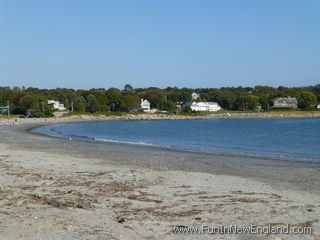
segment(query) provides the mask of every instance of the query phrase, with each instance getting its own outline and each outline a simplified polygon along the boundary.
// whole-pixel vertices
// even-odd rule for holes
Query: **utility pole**
[[[66,98],[65,107],[67,109],[69,109],[68,104],[68,98]]]
[[[44,109],[44,102],[42,102],[42,106],[43,118],[45,116]]]
[[[8,117],[9,119],[10,112],[10,108],[9,99],[7,102],[8,110],[7,109]]]
[[[71,112],[75,111],[74,110],[74,104],[72,99],[71,101]]]

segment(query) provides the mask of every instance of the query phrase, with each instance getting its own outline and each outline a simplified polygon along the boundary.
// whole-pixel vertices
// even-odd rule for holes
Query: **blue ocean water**
[[[191,151],[212,152],[220,154],[245,155],[259,157],[273,158],[287,160],[320,162],[320,119],[229,119],[217,120],[165,120],[143,121],[113,121],[72,123],[41,127],[33,131],[45,134],[53,136],[94,141],[114,142],[131,144],[152,145]]]

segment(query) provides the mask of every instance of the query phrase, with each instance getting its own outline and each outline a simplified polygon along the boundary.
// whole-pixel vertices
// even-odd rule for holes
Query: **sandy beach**
[[[18,125],[7,125],[3,120],[0,126],[0,205],[0,239],[182,239],[320,239],[320,164],[239,157],[177,151],[160,148],[107,143],[96,143],[54,138],[31,133],[27,130],[45,123],[38,119],[28,119]],[[210,226],[214,227],[231,225],[246,226],[255,225],[263,227],[272,226],[312,227],[312,234],[273,234],[266,236],[262,234],[174,234],[174,227]]]
[[[262,240],[320,240],[320,70],[319,66],[320,46],[320,1],[251,1],[176,1],[42,1],[0,0],[0,240]]]

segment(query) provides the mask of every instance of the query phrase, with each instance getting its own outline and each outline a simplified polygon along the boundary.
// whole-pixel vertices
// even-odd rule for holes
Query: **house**
[[[150,110],[150,102],[149,101],[145,99],[146,100],[142,99],[141,98],[140,109],[143,110],[145,112],[149,112]]]
[[[53,104],[53,109],[58,110],[62,110],[60,111],[66,110],[66,107],[65,109],[64,104],[60,104],[59,101],[49,100],[48,99],[48,104]]]
[[[298,107],[298,102],[296,98],[294,97],[287,97],[285,98],[277,98],[273,100],[273,109],[297,109]]]
[[[200,98],[200,95],[196,93],[192,93],[192,95],[191,95],[193,100],[198,100],[196,99]]]
[[[4,107],[0,107],[0,113],[2,114],[7,111],[8,111],[8,106]]]
[[[194,111],[208,111],[213,112],[218,111],[222,109],[217,102],[188,102],[183,106],[188,107],[189,107]]]

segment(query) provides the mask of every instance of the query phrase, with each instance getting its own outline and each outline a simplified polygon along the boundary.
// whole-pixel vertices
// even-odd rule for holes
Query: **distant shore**
[[[18,118],[13,115],[7,119],[5,115],[0,118],[0,124],[14,124],[14,122],[19,123],[48,123],[56,121],[59,122],[67,122],[90,121],[105,121],[128,120],[176,120],[199,119],[287,119],[310,118],[320,118],[320,112],[318,111],[303,112],[295,111],[289,111],[287,112],[281,112],[259,113],[227,113],[229,112],[221,113],[217,113],[202,115],[190,115],[168,114],[150,114],[146,113],[136,114],[131,114],[129,113],[121,115],[97,115],[81,114],[62,117],[36,118]]]

